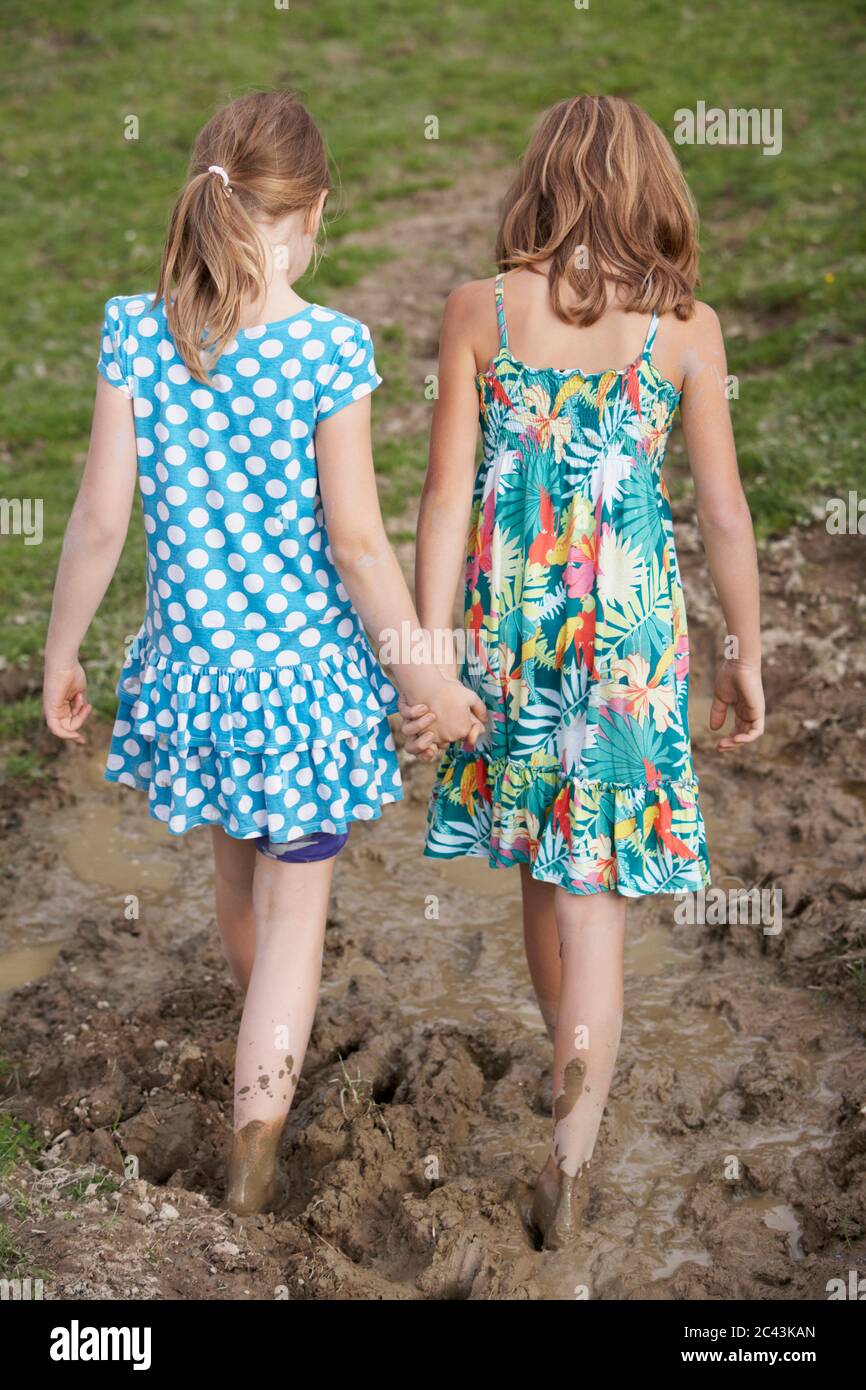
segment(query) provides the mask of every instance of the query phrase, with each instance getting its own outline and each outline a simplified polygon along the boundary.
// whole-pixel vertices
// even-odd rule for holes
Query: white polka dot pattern
[[[120,703],[106,769],[107,779],[148,791],[151,813],[177,834],[203,823],[220,824],[237,839],[267,834],[278,844],[318,830],[341,834],[351,820],[376,818],[384,804],[401,798],[400,777],[387,715],[396,708],[396,693],[383,674],[332,561],[315,470],[316,423],[373,391],[380,382],[366,325],[315,304],[280,322],[241,330],[225,350],[207,386],[193,378],[177,353],[162,306],[144,294],[107,301],[98,367],[104,378],[132,399],[147,550],[147,615],[124,664],[117,690]]]

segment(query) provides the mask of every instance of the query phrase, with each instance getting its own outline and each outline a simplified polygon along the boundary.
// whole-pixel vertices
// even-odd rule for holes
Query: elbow
[[[379,564],[390,549],[386,533],[382,530],[363,531],[345,535],[339,534],[329,536],[331,553],[336,567],[341,576],[361,574]]]
[[[753,527],[750,510],[744,493],[741,491],[738,497],[721,501],[715,501],[697,505],[696,510],[699,526],[703,532],[710,530],[717,534],[733,538],[752,531]]]
[[[128,520],[107,514],[96,506],[79,504],[73,510],[67,530],[67,534],[77,545],[86,547],[90,552],[115,549],[122,546],[128,525]]]
[[[419,525],[432,526],[439,524],[449,529],[456,525],[461,528],[471,508],[471,487],[467,494],[453,487],[449,488],[436,484],[432,484],[428,479],[423,486],[420,503]]]

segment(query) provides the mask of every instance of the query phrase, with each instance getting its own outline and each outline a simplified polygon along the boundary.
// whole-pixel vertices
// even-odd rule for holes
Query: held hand
[[[721,730],[725,723],[729,706],[734,710],[734,727],[732,732],[722,736],[716,747],[717,752],[734,751],[742,745],[755,741],[764,733],[765,704],[760,669],[735,660],[726,660],[719,667],[716,674],[713,699],[709,717],[709,728],[714,732]]]
[[[43,688],[43,712],[49,730],[57,737],[84,745],[86,741],[80,730],[93,708],[86,700],[86,677],[83,669],[79,663],[66,667],[55,666],[49,662],[45,669]]]
[[[466,742],[473,746],[484,731],[487,712],[482,700],[471,690],[456,680],[448,680],[442,694],[433,698],[432,707],[425,704],[410,705],[404,696],[399,700],[399,711],[403,724],[406,749],[424,762],[433,762],[448,743],[456,741]]]
[[[435,692],[429,706],[436,719],[432,729],[438,744],[449,744],[456,741],[467,741],[474,744],[483,731],[487,715],[486,707],[481,699],[473,690],[456,680],[445,678]]]
[[[412,754],[422,762],[432,762],[437,758],[440,752],[433,729],[436,718],[425,704],[410,705],[401,694],[398,705],[406,751]]]

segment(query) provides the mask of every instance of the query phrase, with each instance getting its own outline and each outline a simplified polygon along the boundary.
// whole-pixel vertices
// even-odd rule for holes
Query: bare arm
[[[453,624],[454,602],[462,577],[473,490],[478,419],[475,358],[471,344],[469,324],[471,301],[462,289],[452,293],[446,305],[441,332],[439,360],[439,394],[433,410],[428,468],[422,493],[417,530],[416,572],[416,596],[422,625],[435,632],[450,632]]]
[[[58,737],[84,743],[80,730],[91,709],[86,700],[86,679],[78,657],[79,648],[115,572],[127,533],[136,479],[136,450],[132,403],[128,396],[99,376],[97,383],[96,401],[87,460],[79,491],[66,529],[56,580],[45,651],[44,712],[49,729]]]
[[[727,370],[724,342],[717,316],[707,305],[699,304],[686,354],[682,407],[683,431],[695,487],[697,516],[710,573],[721,603],[728,636],[734,639],[732,655],[719,668],[709,726],[716,732],[723,727],[729,704],[735,709],[734,733],[724,736],[716,747],[723,752],[758,738],[763,731],[764,706],[760,675],[761,667],[760,603],[757,555],[750,512],[740,479],[725,385]]]
[[[433,634],[452,634],[455,598],[461,582],[472,501],[478,421],[475,354],[472,345],[470,322],[473,308],[472,285],[455,290],[447,301],[440,336],[438,398],[433,409],[428,466],[419,509],[416,550],[416,596],[422,623]],[[422,704],[401,703],[408,748],[424,761],[431,761],[439,751],[432,727],[433,721]],[[456,659],[441,668],[453,678],[456,674]],[[443,652],[454,652],[453,642],[439,642]]]
[[[425,639],[406,582],[385,530],[377,493],[370,440],[370,399],[368,395],[321,422],[315,431],[319,480],[331,550],[342,581],[367,630],[380,642],[389,634],[399,635],[398,659],[388,662],[398,686],[409,701],[428,705],[435,716],[437,734],[446,742],[480,734],[485,715],[483,703],[461,684],[446,680],[429,658],[418,659],[425,650]]]

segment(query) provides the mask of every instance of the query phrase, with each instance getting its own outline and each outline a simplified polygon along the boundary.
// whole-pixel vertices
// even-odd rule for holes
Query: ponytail
[[[194,378],[207,384],[208,372],[238,331],[243,301],[260,298],[267,288],[267,260],[254,216],[273,221],[295,211],[310,211],[322,190],[330,186],[325,145],[315,122],[298,99],[290,93],[254,93],[219,110],[199,134],[194,147],[189,177],[171,213],[155,298],[165,303],[168,325],[183,360]]]

